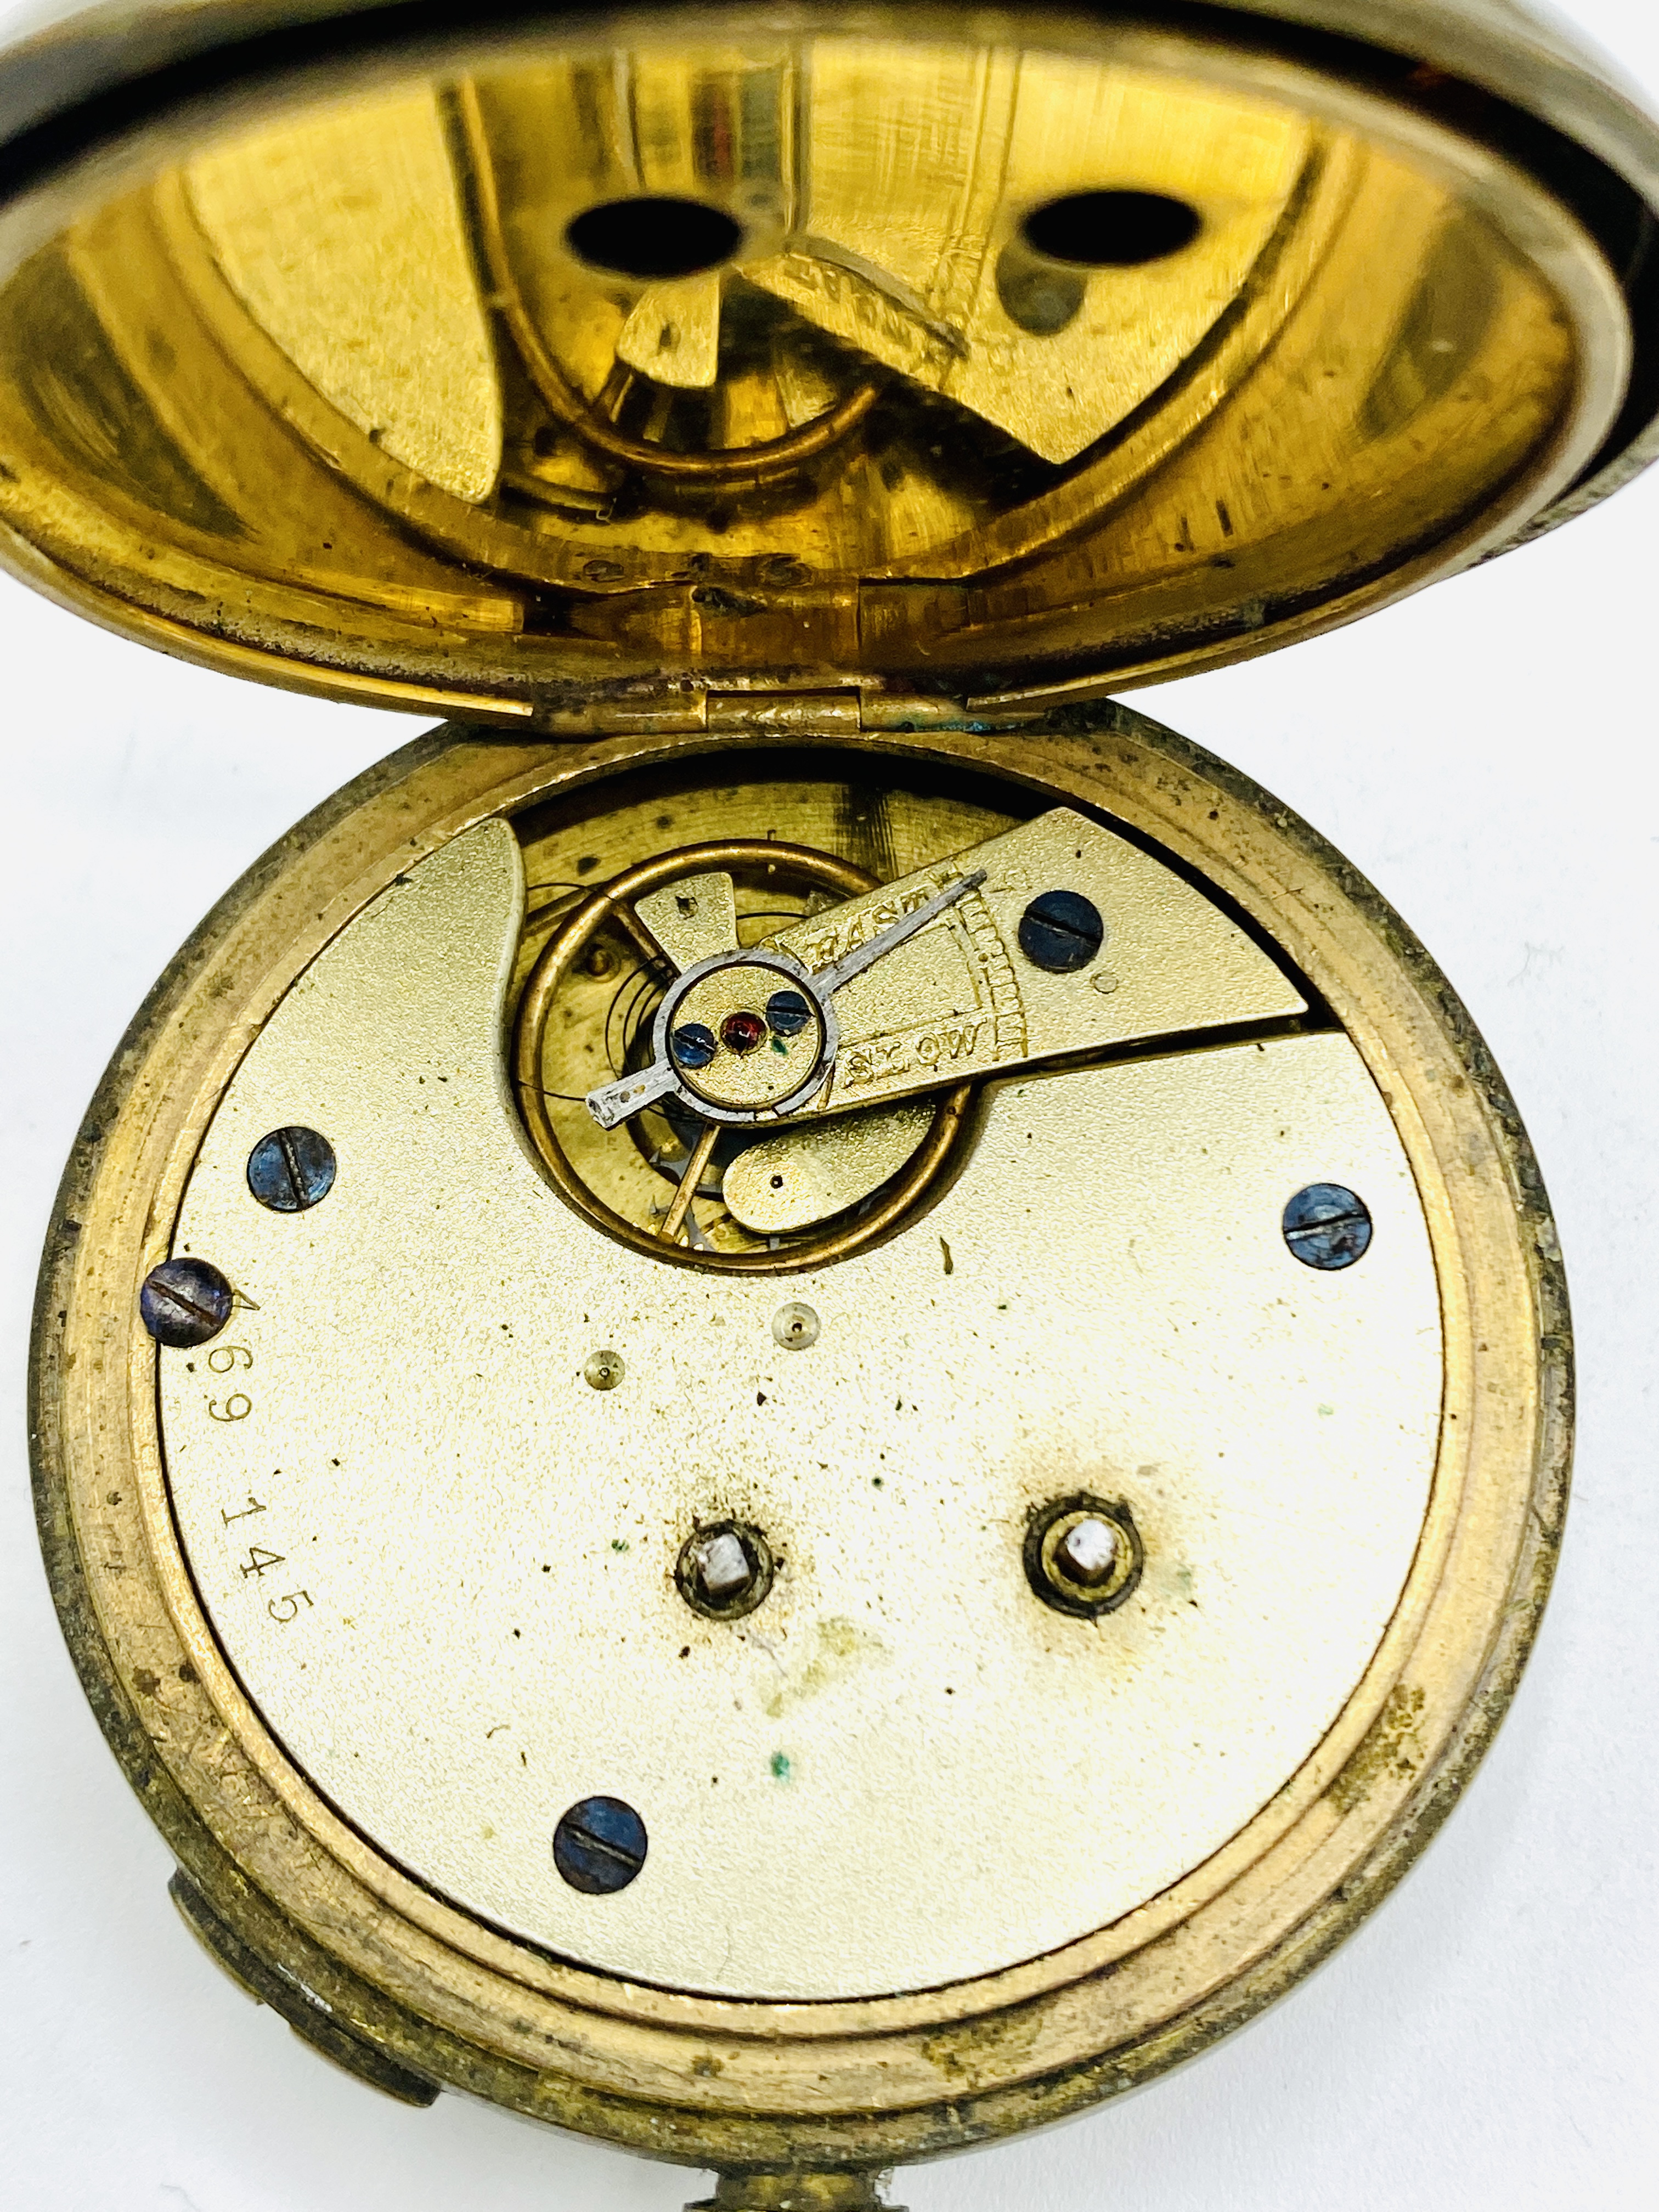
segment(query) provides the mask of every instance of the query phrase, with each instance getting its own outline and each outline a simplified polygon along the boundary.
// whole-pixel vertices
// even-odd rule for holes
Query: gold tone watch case
[[[1560,1532],[1570,1446],[1570,1333],[1548,1202],[1513,1103],[1451,989],[1398,918],[1317,835],[1249,781],[1105,695],[1311,635],[1551,526],[1613,489],[1650,458],[1659,369],[1650,256],[1659,136],[1557,37],[1493,0],[1240,3],[1079,14],[811,9],[599,16],[404,6],[164,6],[70,19],[0,61],[0,557],[23,579],[106,625],[194,661],[327,696],[453,714],[299,824],[219,905],[155,986],[93,1102],[55,1212],[36,1310],[30,1431],[52,1593],[88,1695],[124,1768],[179,1859],[179,1905],[217,1959],[329,2057],[413,2103],[449,2086],[652,2155],[720,2170],[723,2203],[866,2203],[876,2171],[1054,2118],[1146,2081],[1250,2016],[1313,1966],[1383,1894],[1437,1828],[1504,1713],[1537,1626]],[[202,1139],[246,1049],[312,960],[413,863],[473,825],[695,763],[733,779],[794,749],[812,770],[958,772],[1116,821],[1240,913],[1320,994],[1374,1078],[1416,1178],[1441,1297],[1446,1382],[1430,1508],[1404,1592],[1362,1680],[1313,1756],[1224,1850],[1121,1922],[1017,1966],[918,1994],[799,2004],[699,1996],[574,1966],[445,1902],[352,1829],[314,1789],[238,1685],[193,1585],[167,1491],[154,1346],[136,1323],[139,1285],[168,1249]],[[892,183],[891,117],[860,140],[861,47],[912,88],[960,75],[949,115],[1004,113],[999,176],[1020,160],[1009,57],[1045,58],[1080,100],[1101,70],[1255,134],[1261,198],[1212,304],[1110,295],[1182,347],[1146,387],[1087,394],[1097,434],[1060,458],[1008,459],[1008,441],[1063,442],[1054,400],[992,301],[1021,297],[1017,216],[961,168],[963,215],[921,277],[872,270],[854,221],[861,153]],[[605,374],[538,356],[563,273],[526,248],[513,206],[551,208],[512,118],[514,86],[596,56],[696,133],[762,46],[843,224],[806,277],[790,258],[803,172],[779,155],[748,292],[769,295],[776,392],[716,368],[702,432],[665,401],[644,431],[594,410],[659,310],[641,284],[582,294],[572,319]],[[312,167],[286,206],[340,210],[356,137],[406,181],[440,146],[467,179],[453,230],[422,235],[434,295],[457,237],[477,295],[453,298],[442,376],[399,414],[393,374],[434,333],[380,328],[344,370],[334,346],[384,258],[348,240],[321,273],[270,231],[249,177],[290,130]],[[826,332],[858,366],[778,428]],[[820,112],[799,91],[808,48],[842,94]],[[602,121],[581,142],[590,190],[616,153]],[[667,182],[720,200],[702,153]]]
[[[0,65],[0,417],[3,557],[31,582],[109,626],[209,665],[326,695],[574,732],[639,720],[702,727],[710,690],[772,696],[857,685],[867,725],[1005,716],[1247,656],[1342,622],[1562,518],[1640,465],[1653,407],[1650,132],[1619,94],[1508,9],[1340,6],[1321,7],[958,15],[922,9],[571,16],[373,5],[339,11],[168,7],[73,20]],[[1200,219],[1197,241],[1164,260],[1043,261],[1036,274],[1075,289],[1049,308],[1026,301],[1029,211],[1085,185],[1158,194]],[[656,286],[558,243],[574,209],[641,192],[738,224],[744,241],[714,274]],[[640,318],[660,312],[659,339],[716,316],[727,350],[640,399]]]
[[[1395,916],[1311,830],[1247,781],[1127,708],[1103,704],[1076,728],[956,737],[950,759],[1105,811],[1159,844],[1257,921],[1328,1000],[1382,1091],[1419,1185],[1443,1293],[1447,1382],[1431,1504],[1406,1590],[1364,1680],[1316,1754],[1224,1850],[1168,1893],[1097,1936],[1007,1972],[914,1996],[805,2005],[749,2003],[672,1994],[562,1964],[445,1905],[368,1844],[319,1798],[243,1697],[204,1619],[173,1531],[161,1458],[153,1346],[131,1321],[144,1273],[163,1255],[201,1137],[247,1042],[321,946],[395,878],[470,825],[645,765],[680,762],[708,741],[638,737],[534,745],[453,727],[416,741],[320,809],[227,897],[156,988],[94,1103],[56,1214],[37,1316],[33,1446],[52,1587],[83,1679],[118,1755],[180,1860],[180,1904],[220,1959],[333,2056],[411,2099],[450,2085],[647,2153],[726,2170],[877,2169],[1051,2118],[1146,2080],[1252,2014],[1308,1968],[1382,1896],[1437,1827],[1505,1706],[1541,1612],[1565,1502],[1570,1431],[1566,1298],[1553,1224],[1518,1117],[1452,992]],[[914,738],[861,738],[893,764],[934,750]]]

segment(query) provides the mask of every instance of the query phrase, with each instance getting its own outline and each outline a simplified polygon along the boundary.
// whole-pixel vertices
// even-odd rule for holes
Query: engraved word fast
[[[815,974],[827,968],[908,915],[920,908],[945,885],[925,880],[873,905],[846,923],[800,946],[801,957]]]

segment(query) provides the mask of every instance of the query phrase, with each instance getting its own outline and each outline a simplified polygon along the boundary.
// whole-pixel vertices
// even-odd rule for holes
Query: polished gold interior
[[[16,563],[120,625],[222,664],[338,692],[568,717],[605,687],[689,674],[741,687],[845,682],[1017,706],[1021,691],[1164,672],[1261,647],[1350,613],[1498,542],[1571,480],[1618,404],[1626,364],[1623,311],[1597,249],[1540,187],[1444,131],[1283,64],[1249,72],[1217,47],[1073,32],[1024,46],[939,36],[720,33],[622,36],[486,48],[409,76],[264,96],[97,191],[0,289],[0,505]]]

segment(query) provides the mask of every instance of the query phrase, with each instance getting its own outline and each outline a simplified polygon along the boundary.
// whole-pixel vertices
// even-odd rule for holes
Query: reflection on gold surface
[[[704,669],[735,681],[986,694],[1164,670],[1279,641],[1432,572],[1547,496],[1617,403],[1624,339],[1595,250],[1538,190],[1453,143],[1425,150],[1307,77],[1265,91],[1167,39],[1141,58],[895,37],[710,37],[517,48],[428,76],[261,112],[82,218],[18,268],[0,295],[0,512],[70,590],[177,647],[352,691],[400,683],[577,715],[568,689]]]
[[[902,52],[860,41],[826,41],[814,54],[808,108],[812,169],[799,236],[786,252],[756,266],[752,280],[789,303],[808,322],[1011,435],[1042,461],[1069,463],[1154,392],[1243,291],[1316,155],[1316,137],[1304,119],[1268,104],[1189,88],[1176,100],[1156,76],[1124,68],[1083,70],[1056,57],[986,47],[918,46]],[[1022,295],[1006,278],[1010,256],[1040,264],[1019,238],[1023,215],[1066,194],[1150,187],[1192,208],[1200,226],[1189,247],[1139,265],[1085,267],[1068,313],[1018,317]]]
[[[475,502],[493,492],[501,461],[501,404],[487,313],[476,281],[460,199],[439,111],[426,90],[376,103],[367,115],[355,104],[337,105],[307,122],[251,134],[191,164],[185,179],[188,204],[228,287],[319,396],[373,442],[438,487]]]

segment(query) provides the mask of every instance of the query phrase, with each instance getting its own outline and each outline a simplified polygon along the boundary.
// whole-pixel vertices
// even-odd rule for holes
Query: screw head
[[[717,1042],[713,1031],[704,1023],[689,1022],[673,1030],[670,1042],[671,1055],[678,1066],[690,1070],[707,1066],[714,1059],[717,1048]]]
[[[1323,1271],[1340,1270],[1354,1264],[1366,1253],[1373,1237],[1373,1223],[1363,1200],[1344,1186],[1316,1182],[1297,1192],[1286,1205],[1282,1219],[1282,1231],[1288,1249],[1304,1265]]]
[[[203,1345],[221,1332],[229,1321],[234,1307],[234,1288],[221,1271],[203,1260],[181,1256],[164,1261],[150,1271],[140,1290],[139,1310],[142,1323],[155,1340],[168,1346],[185,1348]]]
[[[1087,966],[1099,952],[1105,936],[1105,924],[1097,907],[1079,893],[1057,889],[1042,892],[1026,907],[1018,930],[1020,951],[1033,965],[1048,973],[1073,973]]]
[[[781,1307],[773,1317],[771,1327],[775,1340],[785,1349],[799,1350],[810,1347],[818,1338],[821,1324],[815,1310],[803,1302],[792,1301]]]
[[[767,1020],[773,1032],[786,1037],[799,1035],[814,1018],[812,1010],[805,997],[798,991],[784,988],[774,993],[768,1000],[765,1010]]]
[[[773,1555],[763,1533],[750,1523],[726,1521],[698,1528],[682,1547],[675,1571],[676,1585],[690,1608],[707,1618],[729,1620],[744,1617],[762,1604],[772,1588],[775,1571]]]
[[[585,1363],[582,1372],[585,1380],[594,1390],[607,1391],[615,1389],[625,1376],[625,1364],[620,1354],[612,1348],[604,1348],[592,1352]]]
[[[565,1812],[555,1830],[552,1850],[556,1869],[568,1886],[589,1895],[611,1894],[627,1887],[639,1875],[647,1854],[648,1840],[644,1822],[635,1810],[621,1799],[598,1795],[581,1801]]]
[[[256,1200],[269,1209],[289,1214],[310,1209],[328,1194],[336,1179],[337,1158],[327,1139],[309,1127],[295,1125],[277,1129],[263,1137],[250,1153],[246,1173],[249,1188]]]
[[[1032,1511],[1024,1547],[1024,1565],[1033,1592],[1052,1608],[1080,1618],[1096,1618],[1125,1603],[1139,1584],[1144,1565],[1144,1549],[1129,1507],[1121,1501],[1109,1501],[1088,1493],[1074,1493]]]

